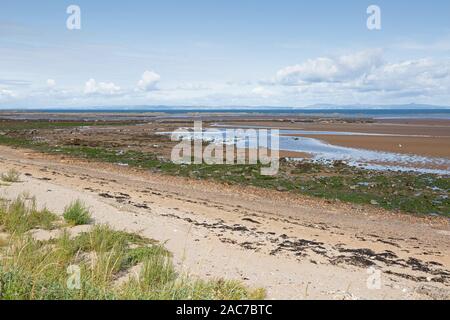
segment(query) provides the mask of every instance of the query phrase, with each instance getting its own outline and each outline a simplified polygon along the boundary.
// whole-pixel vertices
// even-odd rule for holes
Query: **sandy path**
[[[376,209],[322,201],[279,192],[229,186],[135,171],[110,165],[84,162],[0,147],[0,172],[14,167],[23,173],[23,182],[0,188],[0,197],[12,198],[23,192],[35,195],[39,203],[60,214],[68,202],[80,198],[91,206],[96,223],[107,223],[116,228],[132,231],[165,242],[168,249],[172,251],[179,270],[203,277],[220,277],[242,280],[249,285],[267,287],[269,298],[303,299],[308,298],[343,299],[355,298],[368,299],[381,298],[418,299],[450,297],[450,231],[448,220],[432,218],[425,219],[389,213]],[[381,271],[381,289],[368,289],[367,284],[367,270],[370,265]]]

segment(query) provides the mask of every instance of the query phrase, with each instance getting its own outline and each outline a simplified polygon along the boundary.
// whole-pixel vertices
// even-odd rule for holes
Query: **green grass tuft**
[[[79,200],[76,200],[68,206],[66,207],[64,211],[63,216],[66,222],[70,223],[72,225],[85,225],[90,223],[92,219],[91,216],[89,209],[86,207],[84,203]]]
[[[24,196],[20,196],[11,202],[4,200],[0,201],[0,225],[4,226],[5,230],[11,233],[17,233],[21,234],[33,229],[39,228],[48,230],[53,228],[54,222],[58,219],[56,215],[46,209],[38,210],[36,206],[35,198],[28,199]]]

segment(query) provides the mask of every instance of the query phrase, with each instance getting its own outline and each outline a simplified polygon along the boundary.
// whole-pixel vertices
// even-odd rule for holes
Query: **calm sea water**
[[[216,108],[189,108],[147,107],[149,108],[127,109],[108,108],[94,109],[34,109],[33,112],[64,113],[122,113],[120,114],[135,113],[162,112],[172,115],[184,115],[190,113],[209,113],[214,112],[228,114],[236,113],[259,114],[284,114],[291,115],[347,117],[368,118],[412,118],[435,119],[450,119],[450,109],[328,109],[298,109],[286,108],[260,109],[232,108],[228,109]]]

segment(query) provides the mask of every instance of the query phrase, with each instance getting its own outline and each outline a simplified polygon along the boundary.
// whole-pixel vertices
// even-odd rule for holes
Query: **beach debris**
[[[244,218],[241,220],[246,221],[256,224],[262,224],[258,221],[254,220],[250,218]]]
[[[127,167],[130,165],[126,163],[119,163],[121,162],[115,164],[119,165],[117,166]]]

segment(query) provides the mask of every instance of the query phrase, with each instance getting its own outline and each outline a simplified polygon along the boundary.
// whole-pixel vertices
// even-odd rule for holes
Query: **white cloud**
[[[97,94],[102,95],[116,95],[121,93],[121,88],[113,83],[111,82],[107,83],[103,82],[97,83],[95,79],[90,79],[86,82],[85,86],[84,93],[88,95],[93,95]]]
[[[53,79],[49,79],[46,81],[48,88],[50,88],[51,89],[55,87],[56,85],[56,81]]]
[[[388,63],[375,70],[357,83],[357,89],[365,91],[408,92],[417,94],[437,94],[450,92],[450,60],[439,61],[435,61],[431,59],[421,59],[417,60],[410,60],[397,63]]]
[[[251,92],[255,95],[264,98],[268,98],[276,95],[278,94],[274,91],[262,86],[258,86],[258,87],[253,88]]]
[[[160,80],[160,75],[152,71],[145,71],[142,76],[137,85],[138,89],[144,91],[152,91],[157,89],[157,85]]]
[[[323,95],[331,102],[337,96],[367,99],[403,98],[414,101],[418,98],[432,98],[449,96],[450,90],[450,60],[419,59],[396,62],[385,62],[379,50],[374,51],[366,51],[334,58],[320,58],[308,60],[301,64],[284,68],[277,73],[275,84],[296,87],[303,96],[310,94],[318,96]]]
[[[289,66],[278,71],[276,79],[280,83],[284,85],[297,85],[306,83],[323,82],[339,82],[354,79],[370,72],[382,64],[382,50],[373,50],[363,51],[348,55],[344,55],[336,58],[322,57],[314,59],[310,59],[300,65]]]
[[[0,99],[5,99],[14,98],[18,95],[16,93],[10,90],[5,89],[1,89],[0,87]]]
[[[431,58],[397,61],[387,61],[380,50],[369,50],[335,57],[323,57],[307,60],[298,64],[281,69],[270,81],[260,81],[240,79],[236,81],[220,81],[212,82],[196,80],[194,74],[192,80],[177,83],[167,84],[162,88],[157,88],[161,77],[153,71],[145,71],[137,84],[122,88],[111,82],[98,82],[94,79],[89,79],[84,86],[72,87],[62,87],[52,79],[47,79],[47,87],[26,85],[27,81],[0,80],[0,106],[10,106],[15,103],[19,106],[76,105],[82,106],[97,105],[150,105],[155,104],[213,106],[248,106],[252,105],[299,106],[320,103],[343,104],[387,104],[420,103],[440,105],[447,105],[450,100],[450,58]]]

